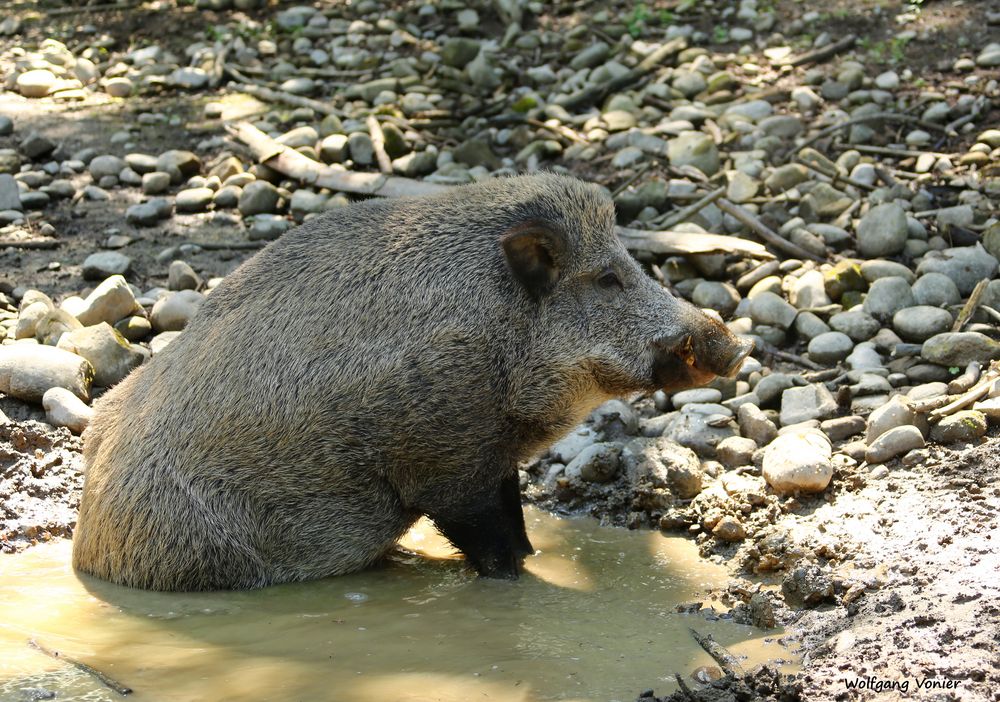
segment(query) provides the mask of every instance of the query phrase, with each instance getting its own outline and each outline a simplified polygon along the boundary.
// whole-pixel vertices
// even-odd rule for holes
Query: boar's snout
[[[736,336],[724,325],[692,307],[689,314],[683,333],[666,336],[654,341],[654,383],[664,391],[674,391],[689,387],[695,387],[709,382],[717,376],[731,377],[738,371],[743,361],[753,349],[753,342]]]

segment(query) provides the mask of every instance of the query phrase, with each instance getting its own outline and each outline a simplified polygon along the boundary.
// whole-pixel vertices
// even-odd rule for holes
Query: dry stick
[[[366,120],[373,148],[379,167],[380,172],[384,174],[392,174],[392,169],[391,160],[385,149],[385,139],[383,131],[377,119],[374,115],[369,115]]]
[[[524,120],[525,123],[538,128],[547,130],[570,140],[576,143],[590,143],[587,139],[582,137],[573,130],[563,125],[553,126],[536,119],[529,118]]]
[[[642,164],[635,172],[626,179],[611,192],[612,198],[616,197],[642,176],[651,166],[650,162],[647,161]]]
[[[142,2],[135,2],[131,3],[111,3],[88,6],[78,6],[57,8],[43,12],[45,15],[50,17],[68,14],[86,13],[103,11],[126,10],[140,6]]]
[[[827,169],[822,167],[817,163],[813,163],[805,159],[795,158],[794,160],[805,167],[831,179],[834,185],[840,182],[850,185],[859,189],[871,191],[875,190],[874,186],[856,180],[836,172],[831,172]]]
[[[761,339],[757,345],[764,352],[779,359],[791,362],[814,371],[824,370],[823,366],[794,353],[783,351],[769,343]]]
[[[980,303],[982,297],[990,280],[984,278],[978,282],[956,319],[951,330],[953,332],[959,332],[964,325],[970,320]]]
[[[84,663],[64,655],[59,652],[47,648],[32,638],[28,641],[28,645],[42,653],[55,659],[63,661],[96,678],[103,684],[118,694],[124,696],[129,695],[132,691],[132,689],[120,683],[98,670]]]
[[[217,242],[190,241],[189,244],[207,250],[218,250],[235,249],[246,250],[263,248],[268,242],[264,241]]]
[[[618,226],[618,234],[629,251],[644,251],[664,255],[681,255],[723,253],[736,253],[755,258],[774,258],[763,245],[742,238],[705,233],[651,230],[642,230]]]
[[[658,217],[655,221],[656,225],[665,229],[669,229],[676,225],[686,221],[700,211],[720,198],[726,191],[726,187],[722,187],[710,192],[691,204],[674,213],[667,213],[661,221]]]
[[[696,641],[710,656],[717,661],[723,672],[735,678],[739,678],[745,675],[745,673],[737,658],[724,647],[713,639],[711,635],[702,635],[692,628],[689,628],[690,633]]]
[[[26,249],[51,249],[56,248],[62,243],[57,240],[20,240],[0,239],[0,248],[6,247],[10,247]]]
[[[945,405],[937,408],[931,411],[928,416],[929,419],[934,420],[946,416],[964,408],[972,404],[986,395],[997,378],[997,374],[993,373],[987,375],[978,383],[972,388]]]
[[[891,187],[896,186],[897,181],[887,169],[879,166],[875,166],[874,170],[877,176],[886,186]]]
[[[853,46],[857,39],[856,35],[850,34],[833,43],[818,49],[796,57],[792,57],[778,63],[778,65],[786,65],[795,67],[810,63],[821,62]]]
[[[729,214],[748,227],[773,247],[793,256],[818,262],[822,262],[826,260],[814,254],[785,239],[767,227],[747,210],[723,198],[718,198],[717,205],[722,211]]]
[[[941,152],[927,151],[921,151],[888,147],[874,146],[859,144],[846,144],[836,147],[843,151],[854,150],[864,153],[875,155],[882,155],[894,157],[905,158],[911,157],[916,158],[926,153],[939,157],[951,157],[952,155]]]
[[[331,105],[320,101],[265,87],[243,82],[244,83],[235,83],[231,86],[233,90],[240,91],[269,102],[283,103],[294,106],[310,108],[320,113],[324,114],[340,116],[341,112]],[[227,70],[231,69],[227,64]]]
[[[308,184],[351,193],[389,197],[414,196],[435,194],[449,190],[448,186],[381,174],[352,172],[335,170],[275,141],[255,127],[247,123],[227,128],[237,139],[247,145],[258,161],[290,177]]]
[[[823,138],[844,128],[862,123],[882,120],[890,122],[898,122],[920,126],[924,128],[939,131],[944,131],[944,126],[914,117],[895,113],[880,112],[846,120],[823,129],[795,149],[798,153]]]

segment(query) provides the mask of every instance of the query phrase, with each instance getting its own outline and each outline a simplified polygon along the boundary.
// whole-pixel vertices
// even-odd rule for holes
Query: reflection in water
[[[643,688],[672,689],[672,672],[686,673],[713,662],[690,637],[686,628],[693,625],[754,662],[788,655],[751,628],[675,614],[673,606],[726,579],[724,568],[698,560],[694,544],[680,538],[602,527],[592,520],[567,520],[528,510],[529,535],[540,554],[526,560],[527,573],[516,583],[477,580],[429,525],[422,521],[404,541],[406,548],[382,568],[358,574],[249,592],[155,593],[125,589],[72,572],[68,541],[39,547],[21,555],[0,557],[0,701],[24,699],[23,688],[42,687],[57,691],[59,700],[113,700],[115,695],[81,671],[44,656],[25,644],[31,638],[96,668],[133,689],[136,701],[240,700],[459,701],[474,699],[514,702],[551,699],[630,700]]]

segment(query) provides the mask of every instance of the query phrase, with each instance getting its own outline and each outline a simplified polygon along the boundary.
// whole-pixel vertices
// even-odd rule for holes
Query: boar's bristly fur
[[[748,350],[720,324],[666,292],[642,271],[615,236],[613,204],[598,188],[566,177],[539,175],[492,180],[426,198],[370,201],[326,213],[288,233],[242,265],[210,294],[184,333],[100,400],[85,439],[86,478],[74,546],[74,564],[80,570],[124,585],[161,590],[244,588],[341,574],[365,568],[383,556],[420,515],[427,514],[482,576],[516,578],[520,559],[532,552],[521,510],[517,463],[540,451],[609,398],[641,390],[697,384],[734,369]]]

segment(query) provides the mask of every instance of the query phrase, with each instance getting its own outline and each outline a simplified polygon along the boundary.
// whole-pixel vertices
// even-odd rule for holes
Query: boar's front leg
[[[514,580],[518,578],[518,563],[526,547],[530,548],[526,534],[521,542],[511,524],[512,517],[505,491],[509,494],[510,487],[507,483],[479,486],[470,494],[468,485],[463,485],[464,494],[451,496],[451,501],[444,505],[439,504],[426,511],[443,535],[464,554],[470,565],[483,577]],[[522,515],[519,529],[524,530]],[[519,494],[517,506],[520,513]],[[516,477],[513,487],[517,488]]]
[[[522,558],[526,556],[533,555],[535,550],[527,536],[522,505],[519,478],[516,473],[504,479],[501,484],[501,492],[504,510],[507,517],[507,524],[512,535],[515,554]]]

